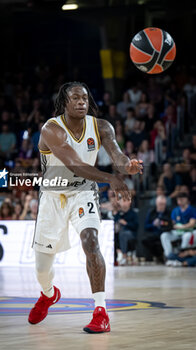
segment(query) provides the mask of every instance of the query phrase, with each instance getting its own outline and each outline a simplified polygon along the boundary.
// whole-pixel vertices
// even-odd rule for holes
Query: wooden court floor
[[[89,305],[87,300],[91,298],[90,288],[85,269],[76,269],[56,268],[55,284],[61,288],[63,302],[59,307],[60,313],[52,313],[52,308],[46,319],[37,325],[30,325],[27,321],[28,310],[32,305],[32,298],[38,298],[40,289],[35,277],[34,268],[11,268],[5,267],[0,269],[0,309],[1,313],[0,320],[0,350],[6,350],[56,350],[72,349],[91,350],[110,350],[121,349],[148,350],[152,349],[163,350],[196,350],[196,268],[176,268],[160,266],[129,266],[127,267],[110,267],[107,271],[106,291],[108,300],[116,305],[109,313],[112,331],[106,334],[86,334],[81,329],[91,320],[91,312],[85,309],[85,305],[80,305],[83,300]],[[77,303],[82,307],[81,311],[77,311]],[[19,304],[23,302],[22,309]],[[64,313],[64,309],[69,311]]]

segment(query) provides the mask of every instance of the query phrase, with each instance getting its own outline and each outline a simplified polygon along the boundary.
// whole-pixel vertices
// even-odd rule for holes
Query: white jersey
[[[46,151],[40,149],[41,159],[41,164],[43,175],[43,180],[48,179],[52,184],[51,180],[58,179],[58,186],[56,185],[45,186],[41,185],[41,190],[58,191],[62,191],[66,193],[75,191],[86,190],[90,190],[95,188],[95,184],[93,181],[85,179],[81,177],[77,176],[64,165],[50,150]],[[67,137],[67,142],[77,153],[83,162],[88,164],[94,166],[97,158],[97,154],[101,144],[98,129],[97,122],[96,118],[89,115],[85,115],[83,131],[80,139],[75,138],[73,134],[66,125],[64,115],[63,115],[49,119],[49,121],[59,125],[59,126],[65,130]],[[65,187],[65,179],[69,181]],[[59,185],[60,183],[63,185]]]

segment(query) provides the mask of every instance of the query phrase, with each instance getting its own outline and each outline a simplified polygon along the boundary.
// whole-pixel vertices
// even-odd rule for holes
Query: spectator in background
[[[12,168],[13,173],[23,173],[25,170],[25,168],[24,168],[20,159],[17,158],[16,157],[15,162],[13,169]]]
[[[123,150],[125,145],[125,140],[123,128],[122,124],[120,120],[117,120],[115,123],[115,128],[116,140],[121,150]]]
[[[126,117],[124,125],[124,129],[125,133],[126,136],[130,135],[130,133],[134,130],[135,120],[135,112],[133,108],[128,108],[126,112]]]
[[[192,207],[189,202],[189,196],[185,193],[179,193],[177,197],[177,201],[178,207],[174,208],[171,214],[171,218],[173,222],[173,230],[170,232],[163,232],[161,235],[161,242],[164,250],[164,254],[167,259],[172,252],[172,245],[171,243],[176,241],[181,240],[181,249],[184,249],[190,247],[190,242],[196,240],[196,235],[193,231],[195,227],[196,223],[196,208]]]
[[[164,113],[162,117],[162,119],[165,125],[166,125],[168,121],[169,122],[172,124],[176,125],[176,110],[175,106],[171,105],[168,105],[165,109]]]
[[[131,200],[126,200],[120,199],[119,201],[120,207],[120,211],[115,215],[114,216],[116,231],[118,233],[119,241],[119,246],[122,253],[122,260],[118,259],[117,259],[120,265],[125,265],[127,262],[127,255],[128,251],[131,251],[135,256],[136,244],[137,235],[138,223],[138,217],[136,213],[131,207]]]
[[[188,184],[190,180],[190,172],[192,168],[192,162],[190,156],[190,150],[187,148],[183,150],[182,155],[182,161],[175,166],[176,172],[181,176],[183,184],[189,185]]]
[[[156,79],[152,78],[154,77],[149,77],[148,82],[147,90],[150,103],[151,103],[155,106],[156,110],[160,113],[162,111],[163,105],[163,93],[161,85],[157,83]]]
[[[105,115],[105,119],[107,119],[115,128],[115,125],[116,121],[120,119],[120,117],[117,113],[116,109],[116,105],[115,104],[111,104],[108,108],[108,114]]]
[[[21,96],[19,94],[14,100],[14,114],[16,115],[16,119],[18,120],[21,113],[29,111],[30,99],[29,91],[27,89],[24,93],[24,90]]]
[[[13,211],[14,211],[12,204],[9,202],[3,202],[0,208],[0,220],[12,220]]]
[[[142,92],[138,85],[133,86],[131,89],[130,89],[127,91],[129,96],[130,101],[135,109],[136,106],[139,102],[141,98],[142,94]]]
[[[116,197],[114,192],[110,189],[108,189],[107,193],[108,201],[100,204],[101,213],[102,215],[102,219],[104,216],[104,219],[110,219],[110,220],[114,218],[114,214],[115,216],[120,209],[120,205],[119,202]]]
[[[155,197],[152,198],[149,203],[151,207],[152,206],[155,206],[156,204],[156,200],[158,196],[164,196],[166,197],[167,202],[166,206],[167,204],[167,208],[172,206],[172,201],[170,197],[166,196],[165,195],[165,193],[164,186],[158,185],[157,184]]]
[[[189,189],[187,185],[181,185],[179,189],[179,193],[186,193],[190,199],[190,193]]]
[[[151,131],[150,132],[150,148],[154,150],[155,148],[155,140],[158,134],[158,127],[163,123],[159,120],[156,120],[153,125],[153,127]]]
[[[29,115],[27,119],[28,124],[29,126],[33,126],[34,128],[34,124],[36,124],[40,121],[42,110],[42,100],[40,99],[34,99],[33,102],[32,110]]]
[[[107,193],[110,187],[109,183],[98,183],[99,193],[99,201],[100,205],[102,203],[104,203],[108,201],[108,198]],[[101,218],[104,219],[104,217]]]
[[[189,189],[190,196],[190,200],[193,206],[194,205],[195,207],[196,203],[196,165],[191,169],[190,174],[190,179],[188,187]]]
[[[178,193],[179,193],[180,185],[182,184],[182,180],[180,175],[179,174],[172,171],[171,164],[169,163],[165,163],[163,166],[163,172],[160,176],[159,180],[158,181],[158,185],[164,187],[165,194],[171,198],[175,198]]]
[[[19,137],[19,141],[21,141],[23,135],[25,130],[27,130],[27,112],[23,111],[19,114],[19,119],[17,121],[15,128],[15,130]]]
[[[143,237],[142,242],[147,249],[153,257],[156,257],[159,261],[163,262],[163,250],[160,239],[161,234],[166,230],[169,231],[172,229],[172,222],[170,212],[167,208],[167,198],[163,195],[159,195],[156,199],[156,204],[155,208],[149,210],[146,217],[144,230],[146,231]]]
[[[22,143],[19,150],[19,158],[22,159],[28,159],[32,158],[33,148],[33,146],[30,140],[30,139],[26,138],[28,139],[23,139]]]
[[[19,220],[22,213],[22,204],[20,202],[16,202],[18,203],[15,203],[14,208],[14,212],[12,216],[12,220]]]
[[[176,84],[173,82],[172,81],[168,89],[165,94],[165,104],[167,108],[167,105],[171,105],[176,106],[178,97],[179,95],[179,89],[178,89]]]
[[[136,157],[136,154],[134,154],[135,152],[134,145],[132,141],[127,141],[125,145],[124,153],[131,159],[131,158]]]
[[[38,153],[39,149],[38,151],[38,144],[40,136],[41,129],[44,124],[45,123],[41,122],[38,125],[38,130],[33,133],[31,139],[33,146],[33,150],[35,154]]]
[[[32,199],[32,197],[31,195],[27,195],[25,199],[24,207],[22,213],[20,217],[20,220],[36,220],[37,216],[38,206],[38,200],[36,199]]]
[[[182,267],[192,267],[196,266],[196,247],[192,247],[194,248],[189,248],[184,250],[178,254],[171,253],[168,258],[167,264],[165,265],[169,266],[178,267],[184,266]]]
[[[129,99],[129,95],[128,92],[124,92],[123,95],[123,99],[118,104],[117,102],[117,107],[116,109],[119,116],[123,119],[125,119],[127,115],[127,111],[128,109],[133,107],[133,105],[130,101]]]
[[[190,147],[189,148],[190,154],[190,158],[193,164],[196,164],[196,134],[193,134],[192,137],[192,143]]]
[[[13,159],[13,155],[16,150],[16,135],[12,132],[10,130],[8,124],[3,124],[2,126],[2,130],[0,134],[0,156],[5,159]]]
[[[149,103],[148,97],[146,93],[142,92],[141,97],[139,101],[135,107],[135,110],[136,118],[141,119],[145,117],[148,113]]]
[[[157,116],[155,114],[155,108],[153,104],[151,103],[149,103],[147,111],[147,113],[144,117],[145,125],[146,125],[145,130],[149,133],[151,132],[153,128],[155,123],[157,120]]]
[[[163,164],[167,157],[167,144],[165,128],[162,122],[160,120],[159,123],[157,125],[157,134],[155,140],[154,146],[155,156],[155,161],[157,165]]]
[[[176,112],[176,108],[172,105],[168,105],[165,110],[164,115],[162,119],[164,123],[165,127],[166,136],[167,140],[167,153],[171,156],[174,149],[177,137],[177,133],[176,122],[177,117]]]
[[[148,180],[149,182],[149,177],[151,173],[152,165],[153,162],[154,164],[154,151],[149,149],[149,141],[147,140],[143,140],[138,150],[137,157],[137,159],[141,159],[143,162],[143,173],[141,177],[140,175],[140,180],[142,181],[143,187],[144,190],[148,189],[149,185]]]
[[[105,91],[103,95],[103,101],[100,106],[99,109],[100,109],[101,117],[105,117],[104,116],[109,114],[109,107],[111,104],[111,93],[109,91]]]
[[[189,102],[191,98],[196,92],[196,81],[195,77],[191,76],[190,78],[189,76],[189,81],[184,85],[183,90],[185,93],[188,99]]]
[[[145,131],[145,122],[137,119],[136,118],[133,131],[129,136],[129,140],[133,142],[134,146],[134,147],[137,151],[138,149],[141,144],[143,140],[148,139],[148,136],[146,132]]]
[[[36,174],[41,175],[40,159],[41,158],[36,157],[38,158],[34,158],[33,157],[32,162],[29,168],[28,167],[28,172],[30,172]]]
[[[13,122],[11,117],[11,113],[6,110],[4,110],[3,112],[2,110],[1,117],[1,124],[7,124],[9,128],[10,130],[13,125]]]

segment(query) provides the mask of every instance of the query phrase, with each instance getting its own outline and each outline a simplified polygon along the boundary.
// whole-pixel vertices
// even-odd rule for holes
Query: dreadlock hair
[[[88,87],[85,83],[74,81],[75,82],[70,82],[63,84],[60,88],[57,96],[55,102],[55,116],[57,116],[63,114],[66,106],[69,101],[69,98],[68,93],[73,87],[78,86],[84,87],[87,90],[89,102],[89,106],[88,113],[96,117],[98,116],[98,107]]]

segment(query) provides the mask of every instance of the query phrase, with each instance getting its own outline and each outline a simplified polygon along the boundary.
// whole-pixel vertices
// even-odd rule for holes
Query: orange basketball
[[[144,29],[136,34],[133,38],[130,45],[130,56],[132,61],[136,66],[137,68],[146,73],[151,74],[156,74],[160,73],[164,71],[171,65],[175,58],[176,54],[176,46],[174,41],[170,34],[163,30],[158,28],[150,27]]]

